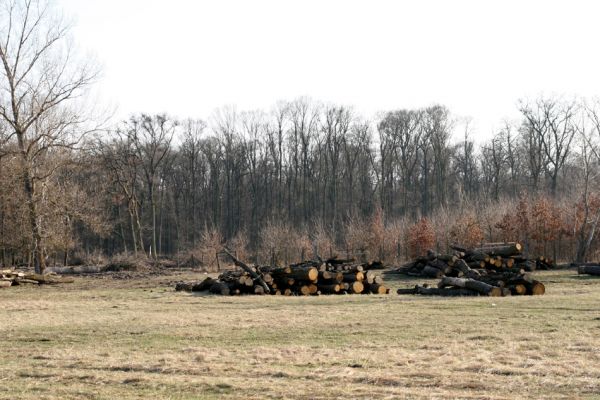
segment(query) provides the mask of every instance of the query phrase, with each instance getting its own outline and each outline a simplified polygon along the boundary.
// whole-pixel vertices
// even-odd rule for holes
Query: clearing
[[[394,294],[304,297],[260,296],[225,297],[174,292],[174,281],[198,278],[200,274],[180,271],[164,276],[150,276],[119,280],[108,277],[76,277],[73,285],[0,288],[0,399],[129,399],[296,398],[300,399],[361,398],[444,398],[506,399],[523,398],[600,398],[600,279],[565,270],[533,273],[546,285],[546,295],[499,298],[433,298],[395,295],[396,289],[425,281],[386,277]]]

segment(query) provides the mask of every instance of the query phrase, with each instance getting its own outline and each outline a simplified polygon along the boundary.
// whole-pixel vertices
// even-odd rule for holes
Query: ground
[[[119,280],[109,277],[79,277],[70,285],[0,289],[0,399],[224,399],[281,398],[308,399],[459,398],[492,399],[536,398],[600,398],[600,278],[578,276],[572,270],[535,273],[546,285],[546,296],[495,298],[431,298],[395,295],[295,297],[267,296],[221,297],[174,292],[172,282],[185,278],[198,278],[200,274],[174,271],[168,275]],[[414,286],[415,280],[402,279],[390,281],[392,288]]]

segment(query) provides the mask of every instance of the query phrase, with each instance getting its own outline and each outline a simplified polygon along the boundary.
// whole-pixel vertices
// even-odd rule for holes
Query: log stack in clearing
[[[469,249],[456,245],[449,246],[455,251],[450,254],[438,254],[429,250],[426,256],[418,257],[413,261],[393,271],[397,273],[401,273],[412,276],[419,276],[431,278],[440,278],[444,276],[459,277],[465,276],[466,272],[474,270],[481,273],[488,271],[517,273],[534,271],[538,269],[549,269],[555,267],[553,260],[542,257],[533,260],[522,255],[522,246],[518,243],[511,243],[487,243],[480,247]]]
[[[242,269],[226,271],[220,274],[217,279],[209,277],[199,282],[182,282],[177,284],[175,289],[179,291],[209,292],[214,294],[225,295],[253,294],[260,295],[268,294],[289,296],[296,295],[353,294],[388,294],[390,289],[385,286],[382,277],[374,273],[373,269],[380,269],[382,266],[380,262],[357,264],[352,259],[344,260],[333,258],[324,262],[318,261],[308,261],[283,267],[261,266],[249,266],[232,257],[233,261]]]
[[[545,293],[545,286],[540,282],[534,279],[526,272],[535,270],[538,266],[538,260],[530,260],[522,255],[522,246],[518,243],[487,243],[480,247],[469,249],[459,246],[450,246],[455,252],[451,254],[439,255],[430,250],[426,257],[419,257],[413,262],[399,268],[394,272],[415,276],[440,279],[437,287],[433,288],[425,285],[407,289],[399,289],[397,294],[413,294],[451,296],[483,295],[488,296],[531,295],[540,295]]]
[[[22,285],[54,284],[65,283],[71,283],[75,280],[71,278],[60,277],[54,274],[33,274],[21,272],[13,270],[0,270],[0,288]]]

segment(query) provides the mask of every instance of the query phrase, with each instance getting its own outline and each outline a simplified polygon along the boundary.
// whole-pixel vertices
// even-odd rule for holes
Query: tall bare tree
[[[73,49],[68,40],[69,26],[46,0],[8,0],[0,2],[0,60],[1,64],[0,83],[0,119],[11,131],[3,137],[2,151],[11,151],[19,158],[21,165],[20,172],[28,213],[28,226],[31,236],[31,248],[36,272],[43,272],[45,267],[43,235],[44,225],[38,214],[39,202],[44,200],[38,196],[38,184],[56,171],[59,167],[47,169],[40,168],[45,154],[55,147],[72,148],[81,143],[85,129],[80,130],[85,121],[74,107],[74,101],[84,94],[97,76],[97,69],[88,64],[77,62]],[[16,142],[16,149],[7,145]]]

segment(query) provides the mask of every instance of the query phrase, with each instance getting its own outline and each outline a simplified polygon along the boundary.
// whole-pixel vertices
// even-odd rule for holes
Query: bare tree
[[[160,176],[159,169],[171,150],[171,144],[178,122],[164,115],[159,115],[151,116],[143,114],[138,117],[132,117],[128,125],[127,134],[139,160],[145,177],[148,191],[148,197],[151,209],[152,243],[150,255],[156,258],[158,257],[157,226],[157,187],[161,184],[158,180]]]
[[[8,0],[0,3],[0,59],[1,65],[0,86],[0,119],[11,130],[4,138],[1,149],[6,150],[8,143],[17,141],[13,152],[20,159],[21,167],[20,172],[28,210],[28,227],[31,232],[31,245],[36,272],[44,272],[45,266],[43,236],[43,223],[39,217],[39,202],[43,201],[37,194],[39,182],[53,174],[58,167],[39,173],[43,155],[53,148],[60,147],[72,148],[81,142],[86,129],[80,130],[85,120],[73,107],[73,101],[83,95],[97,75],[97,70],[86,64],[78,63],[72,51],[73,47],[68,42],[69,25],[55,12],[46,0]]]
[[[535,141],[540,144],[547,161],[544,165],[547,173],[550,178],[550,185],[552,196],[556,195],[558,177],[570,153],[570,146],[576,132],[573,122],[573,118],[577,111],[576,103],[561,101],[551,98],[540,98],[532,105],[521,102],[520,110],[526,119],[533,135],[535,136]]]

